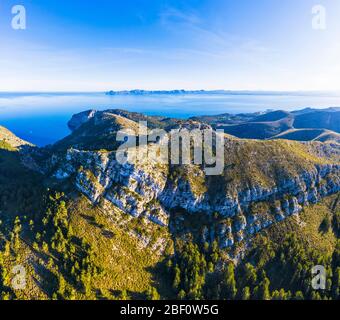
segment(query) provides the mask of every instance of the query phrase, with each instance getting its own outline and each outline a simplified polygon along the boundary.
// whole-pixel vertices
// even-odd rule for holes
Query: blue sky
[[[30,0],[1,0],[0,5],[0,91],[100,91],[112,89],[172,89],[176,88],[193,89],[271,90],[340,90],[340,2],[335,0],[159,0],[111,0]],[[25,5],[27,15],[27,30],[13,30],[11,26],[11,7],[17,4]],[[327,13],[325,30],[313,30],[312,25],[312,7],[317,4],[323,5]]]

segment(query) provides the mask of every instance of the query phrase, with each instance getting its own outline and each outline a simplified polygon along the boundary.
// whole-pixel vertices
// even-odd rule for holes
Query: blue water
[[[180,95],[108,96],[103,93],[0,93],[0,124],[13,131],[16,135],[37,145],[42,146],[53,143],[69,134],[67,122],[73,114],[89,109],[105,110],[111,108],[117,108],[144,113],[150,115],[160,115],[170,117],[186,118],[191,116],[200,115],[227,113],[240,113],[262,111],[269,109],[275,109],[294,110],[309,107],[320,108],[336,106],[340,106],[340,95],[334,94],[273,94],[267,93],[245,94],[192,94]]]

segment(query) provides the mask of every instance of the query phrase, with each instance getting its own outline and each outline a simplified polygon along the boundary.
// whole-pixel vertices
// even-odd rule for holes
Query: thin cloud
[[[189,38],[196,44],[195,48],[177,48],[173,50],[173,53],[182,57],[187,57],[188,54],[192,56],[199,56],[208,57],[216,59],[244,59],[258,63],[262,55],[262,60],[268,59],[269,55],[275,55],[277,52],[254,39],[245,39],[235,34],[215,29],[207,24],[203,18],[193,11],[184,12],[174,8],[166,8],[160,15],[160,25],[168,31],[174,34],[180,38]]]

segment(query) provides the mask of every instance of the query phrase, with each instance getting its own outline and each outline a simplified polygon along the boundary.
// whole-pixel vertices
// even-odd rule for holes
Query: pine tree
[[[174,271],[175,274],[173,284],[173,289],[177,291],[178,290],[179,290],[181,282],[181,272],[178,266],[179,265],[176,265]]]
[[[229,263],[227,267],[225,278],[226,296],[227,299],[235,299],[237,292],[236,282],[235,277],[235,268],[233,263]]]
[[[150,286],[146,292],[146,299],[149,300],[160,300],[160,296],[156,288],[152,287],[151,288]]]
[[[251,296],[250,289],[249,287],[244,287],[242,291],[242,300],[249,300]]]

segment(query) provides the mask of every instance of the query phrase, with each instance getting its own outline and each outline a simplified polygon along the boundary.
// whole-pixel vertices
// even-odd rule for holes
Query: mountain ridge
[[[147,116],[116,109],[97,112],[90,110],[73,117],[69,124],[73,131],[70,136],[47,148],[8,148],[0,144],[0,169],[5,173],[9,166],[16,166],[9,177],[4,174],[0,187],[7,186],[15,174],[18,179],[13,187],[21,191],[13,197],[7,188],[0,203],[0,216],[6,229],[0,223],[0,232],[11,245],[18,261],[29,267],[29,289],[22,293],[31,298],[89,299],[136,298],[151,296],[148,290],[159,292],[163,298],[176,298],[184,296],[178,288],[183,286],[186,298],[222,298],[230,293],[214,293],[214,283],[227,274],[230,268],[248,268],[249,263],[256,266],[260,278],[263,267],[273,282],[272,297],[290,295],[273,289],[300,290],[298,284],[290,285],[285,277],[283,282],[271,273],[271,264],[280,269],[288,266],[269,257],[285,252],[287,240],[291,245],[290,250],[309,250],[307,244],[315,238],[323,242],[312,247],[317,251],[307,253],[312,257],[320,253],[333,254],[336,244],[334,232],[329,229],[322,237],[319,229],[324,220],[334,216],[335,222],[340,188],[340,146],[332,141],[314,141],[300,142],[281,139],[265,140],[245,139],[224,135],[225,160],[223,173],[219,176],[206,176],[201,165],[183,165],[161,164],[146,157],[133,164],[120,164],[116,158],[117,143],[115,138],[118,130],[126,128],[138,131],[138,120],[150,120],[150,128],[160,127],[167,131],[174,129],[211,128],[215,127],[195,119],[182,120]],[[189,290],[184,281],[186,274],[191,274],[190,263],[178,262],[192,255],[198,257],[200,274],[207,268],[206,284]],[[22,240],[15,240],[18,223],[15,216],[19,217],[23,227]],[[301,233],[302,248],[289,234],[288,230]],[[241,298],[244,279],[240,277],[237,297]],[[298,255],[306,269],[313,260],[304,260],[304,255]],[[20,292],[8,291],[8,296],[23,298]],[[308,288],[302,290],[306,298],[314,298]],[[159,141],[148,144],[150,150],[158,149]],[[11,266],[11,255],[6,253],[5,266]],[[19,178],[25,173],[25,188],[19,188],[22,182]],[[12,206],[21,198],[27,199],[18,207]],[[13,237],[5,230],[14,224]],[[256,284],[252,284],[252,295],[257,298]],[[180,279],[176,280],[177,269],[181,272]],[[278,113],[278,119],[286,114]],[[321,135],[331,133],[322,130]],[[196,285],[201,280],[194,278]],[[283,236],[286,241],[278,241]],[[119,293],[111,293],[114,288]]]

